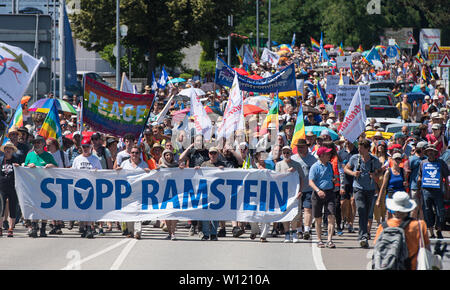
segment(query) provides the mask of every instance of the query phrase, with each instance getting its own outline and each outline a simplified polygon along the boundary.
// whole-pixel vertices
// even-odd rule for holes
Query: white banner
[[[365,103],[362,98],[360,91],[360,88],[358,88],[354,96],[348,111],[347,111],[343,122],[339,132],[341,134],[348,140],[353,143],[360,135],[365,129],[365,123],[367,118],[365,111]]]
[[[135,86],[133,86],[131,82],[129,80],[124,72],[122,75],[122,79],[121,86],[120,90],[124,92],[136,94]]]
[[[199,95],[195,92],[194,88],[190,88],[189,91],[191,111],[191,115],[194,119],[196,134],[200,134],[204,136],[205,140],[210,140],[212,133],[212,124],[210,119],[207,113],[200,100]]]
[[[338,86],[337,94],[336,95],[335,104],[337,111],[345,111],[350,107],[353,100],[356,92],[358,88],[360,89],[360,93],[364,104],[370,105],[370,91],[369,86],[365,85],[357,86],[359,85],[345,85],[343,86]]]
[[[279,173],[269,170],[254,170],[205,168],[197,169],[181,169],[177,168],[156,170],[146,173],[142,170],[135,171],[123,170],[81,170],[54,168],[54,169],[15,167],[16,188],[22,212],[26,219],[97,221],[134,221],[175,219],[176,220],[214,220],[260,222],[291,221],[297,213],[299,203],[295,196],[299,190],[299,177],[297,172],[289,173]]]
[[[20,48],[3,43],[0,42],[0,99],[13,108],[16,108],[20,102],[32,79],[42,60],[43,59],[36,59]]]
[[[267,62],[273,65],[277,65],[279,61],[280,57],[276,52],[273,52],[267,48],[264,48],[263,52],[261,56],[261,62]]]
[[[244,124],[243,105],[243,97],[239,86],[237,74],[235,74],[233,84],[231,88],[229,97],[227,105],[225,109],[223,117],[223,121],[220,126],[217,133],[217,140],[223,137],[228,138],[233,135],[236,130],[245,130]]]

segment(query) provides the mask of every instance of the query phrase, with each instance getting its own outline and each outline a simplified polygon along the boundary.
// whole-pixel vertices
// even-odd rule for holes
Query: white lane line
[[[76,262],[76,265],[78,269],[81,269],[81,265],[86,262],[91,260],[116,248],[122,245],[123,244],[130,242],[130,240],[128,239],[122,239],[121,241],[106,248],[81,260]],[[61,269],[64,270],[68,270],[73,268],[74,266],[72,262],[71,262],[65,267]]]
[[[138,240],[134,239],[127,244],[120,254],[111,267],[110,270],[118,270],[127,256]]]
[[[323,261],[321,253],[321,249],[317,246],[318,240],[319,239],[314,238],[312,241],[311,245],[312,249],[312,254],[315,265],[317,270],[326,270],[326,268],[323,262]]]

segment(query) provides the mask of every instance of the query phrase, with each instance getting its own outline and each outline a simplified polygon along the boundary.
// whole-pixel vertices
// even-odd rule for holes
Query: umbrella
[[[334,131],[326,127],[320,126],[305,126],[305,133],[312,131],[316,136],[320,136],[320,135],[323,130],[327,130],[329,133],[332,140],[336,140],[340,138],[339,137],[338,134]]]
[[[219,108],[215,106],[205,106],[205,111],[209,114],[214,113],[212,114],[216,114],[222,116],[223,116],[223,114]]]
[[[197,88],[187,88],[189,89],[184,89],[179,92],[178,95],[189,96],[190,96],[191,92],[192,89],[193,89],[196,95],[198,96],[202,96],[206,94],[202,89]]]
[[[326,44],[325,46],[324,44],[324,49],[327,49],[334,48],[334,45],[330,44]]]
[[[248,77],[252,79],[254,80],[257,80],[262,79],[264,78],[260,76],[255,74],[256,75],[252,75]]]
[[[174,83],[185,82],[186,80],[182,78],[174,78],[170,80],[169,79],[168,83]]]
[[[248,72],[241,68],[234,68],[235,71],[241,75],[245,75],[244,76],[248,75]]]
[[[255,105],[249,104],[245,104],[244,107],[244,116],[252,115],[262,113],[267,113],[268,111]]]
[[[208,83],[201,84],[203,85],[199,88],[202,89],[204,91],[214,91],[214,84],[216,83],[212,82],[208,82]]]
[[[48,113],[48,112],[53,104],[53,101],[56,101],[56,106],[58,111],[68,112],[69,113],[74,114],[78,114],[77,113],[74,107],[69,103],[65,101],[60,99],[44,98],[37,101],[31,106],[29,107],[29,111],[35,112]]]
[[[377,73],[376,76],[383,76],[388,75],[392,72],[388,71],[381,71]]]

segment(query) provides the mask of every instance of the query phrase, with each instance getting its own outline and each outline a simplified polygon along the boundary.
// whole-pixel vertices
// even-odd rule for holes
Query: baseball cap
[[[211,147],[210,149],[209,147],[209,152],[219,152],[218,148],[216,147]]]
[[[427,147],[428,146],[428,142],[422,141],[420,142],[418,142],[416,146],[416,148],[422,149]]]
[[[282,149],[282,151],[287,150],[292,151],[291,147],[289,146],[284,146]]]
[[[389,150],[398,149],[402,149],[402,146],[399,144],[395,144],[391,145],[388,149]]]
[[[82,147],[84,145],[91,145],[91,141],[89,137],[85,138],[83,138],[81,142]]]
[[[317,155],[320,156],[323,154],[328,153],[329,153],[333,150],[330,148],[328,148],[323,146],[321,147],[317,150]]]
[[[40,135],[37,135],[33,140],[32,142],[33,144],[38,142],[42,142],[45,143],[46,141],[44,137]]]

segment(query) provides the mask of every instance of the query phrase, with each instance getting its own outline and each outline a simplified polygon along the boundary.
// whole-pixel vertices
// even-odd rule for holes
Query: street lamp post
[[[116,89],[119,90],[120,88],[120,54],[121,56],[120,50],[121,52],[120,45],[120,26],[119,21],[120,17],[120,0],[116,0],[116,46],[117,50],[116,61]]]
[[[267,46],[269,50],[271,47],[271,0],[269,0],[268,5],[268,39]]]
[[[257,52],[259,55],[259,0],[257,0],[256,3],[256,44]]]

